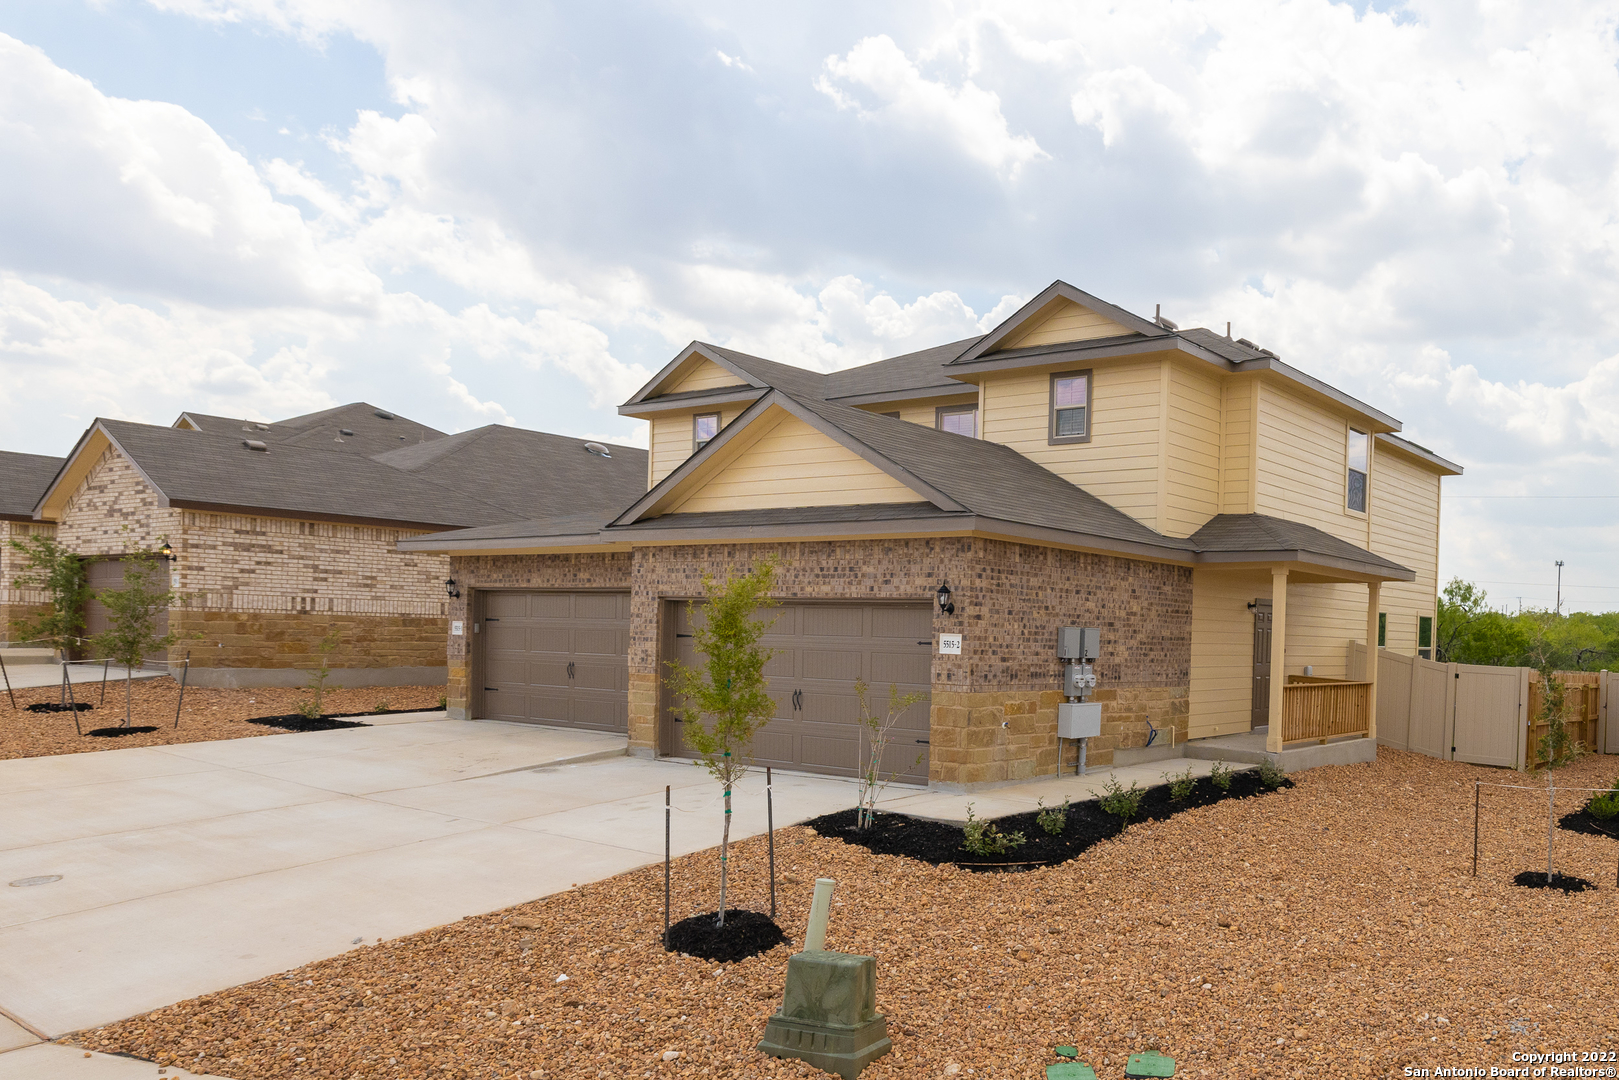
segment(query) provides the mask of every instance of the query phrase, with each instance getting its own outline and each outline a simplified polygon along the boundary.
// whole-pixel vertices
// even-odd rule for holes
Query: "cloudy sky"
[[[384,3],[379,0],[0,0],[0,449],[63,454],[94,415],[169,423],[182,408],[265,420],[364,398],[451,431],[498,422],[632,443],[645,433],[613,408],[693,337],[827,370],[979,333],[1059,276],[1120,305],[1246,336],[1404,420],[1406,434],[1468,467],[1447,485],[1441,571],[1483,582],[1496,602],[1551,606],[1554,558],[1565,559],[1564,608],[1619,609],[1619,35],[1619,8],[1605,4],[1234,2],[1199,0],[836,3]]]

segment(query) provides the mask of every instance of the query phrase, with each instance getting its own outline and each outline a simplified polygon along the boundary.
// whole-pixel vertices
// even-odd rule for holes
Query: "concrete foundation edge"
[[[291,688],[301,687],[310,682],[313,673],[309,669],[289,668],[229,668],[192,666],[187,677],[188,686],[223,689],[268,687]],[[444,685],[448,678],[448,667],[332,668],[326,686],[337,688]]]

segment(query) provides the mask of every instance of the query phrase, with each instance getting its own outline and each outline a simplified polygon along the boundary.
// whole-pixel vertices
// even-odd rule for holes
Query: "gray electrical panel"
[[[1095,660],[1100,654],[1100,629],[1095,627],[1060,627],[1058,633],[1058,659],[1078,661]]]

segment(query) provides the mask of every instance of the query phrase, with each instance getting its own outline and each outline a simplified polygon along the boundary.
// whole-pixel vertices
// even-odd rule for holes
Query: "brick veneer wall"
[[[182,600],[169,617],[172,632],[203,635],[175,646],[172,659],[190,652],[194,668],[305,670],[319,663],[314,647],[334,627],[341,639],[329,662],[334,669],[423,669],[434,674],[445,665],[447,555],[398,552],[397,542],[422,531],[184,510],[162,506],[161,498],[117,450],[109,447],[68,502],[57,528],[60,542],[81,555],[98,556],[153,549],[166,539],[174,550]]]
[[[1114,748],[1145,744],[1147,722],[1186,731],[1191,633],[1191,572],[1185,568],[978,538],[644,547],[631,554],[457,557],[451,571],[468,589],[451,605],[450,618],[466,619],[466,599],[475,588],[630,588],[632,595],[629,710],[631,747],[650,753],[657,744],[663,600],[700,595],[702,574],[746,571],[768,554],[781,562],[776,596],[782,600],[932,601],[939,583],[951,584],[956,614],[935,613],[934,632],[961,632],[965,641],[961,656],[933,656],[930,780],[972,786],[1052,773],[1058,768],[1055,717],[1061,683],[1054,634],[1060,625],[1096,625],[1104,632],[1096,698],[1103,704],[1103,734],[1088,747],[1091,764],[1109,765]],[[451,702],[467,708],[468,637],[450,639]]]
[[[10,642],[16,637],[11,628],[12,621],[31,617],[45,611],[47,598],[42,590],[31,588],[18,588],[13,584],[24,563],[24,556],[11,548],[10,540],[24,540],[33,535],[55,535],[55,526],[50,523],[13,522],[0,520],[0,642]]]

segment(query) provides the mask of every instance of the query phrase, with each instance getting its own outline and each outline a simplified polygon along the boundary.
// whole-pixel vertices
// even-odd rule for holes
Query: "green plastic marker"
[[[1069,1045],[1054,1047],[1054,1052],[1058,1057],[1072,1059],[1077,1059],[1077,1047]]]
[[[1124,1072],[1125,1078],[1147,1078],[1174,1077],[1176,1068],[1174,1060],[1167,1056],[1161,1055],[1153,1050],[1129,1056]]]
[[[1074,1061],[1066,1061],[1046,1066],[1046,1074],[1047,1080],[1097,1080],[1096,1074],[1090,1065]]]

